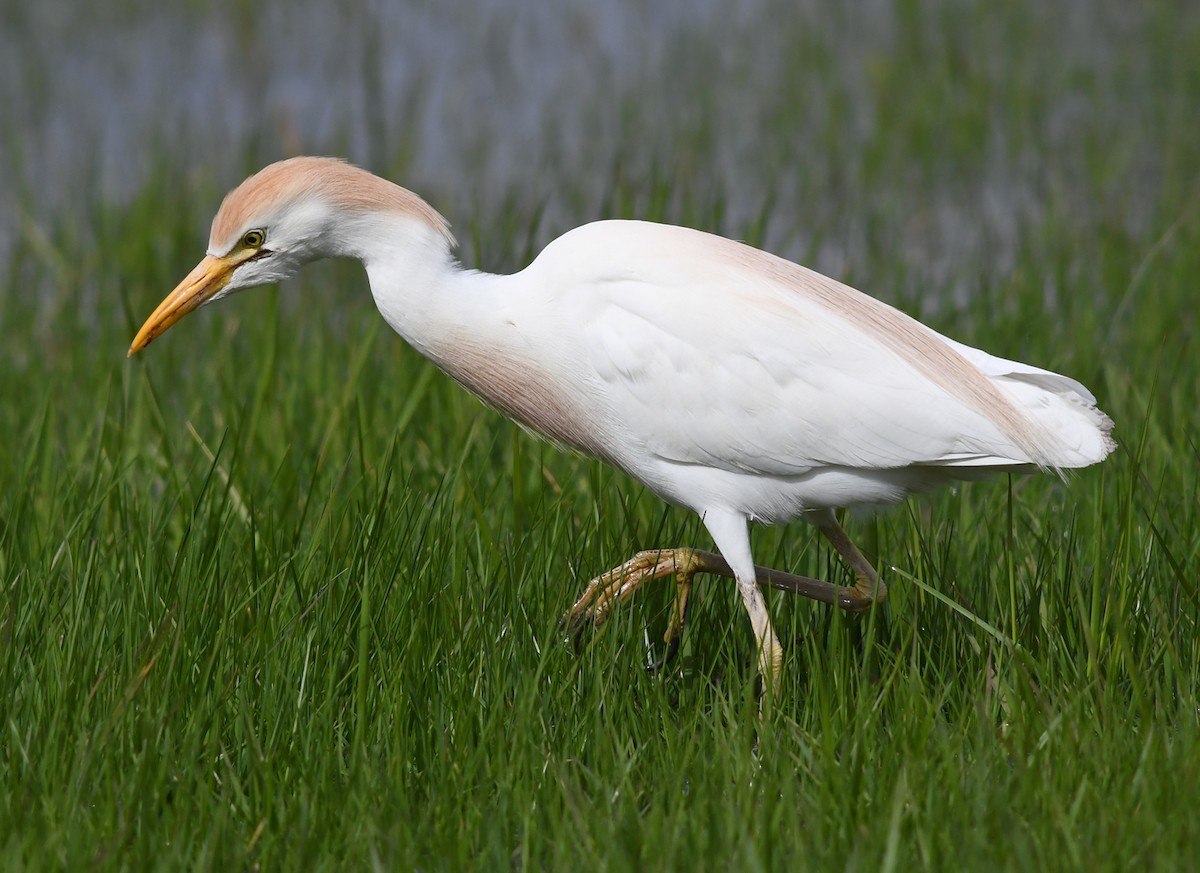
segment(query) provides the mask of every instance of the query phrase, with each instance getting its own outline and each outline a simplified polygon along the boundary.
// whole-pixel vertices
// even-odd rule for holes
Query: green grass
[[[852,137],[855,91],[811,31],[771,36],[794,49],[785,82],[811,84],[763,101],[762,166],[745,170],[759,198],[703,178],[723,134],[700,127],[648,157],[629,142],[598,189],[564,161],[543,168],[553,183],[534,196],[515,191],[478,214],[454,214],[468,264],[511,270],[546,236],[603,213],[662,218],[820,254],[844,237],[854,260],[841,274],[961,340],[1079,377],[1117,422],[1118,453],[1063,483],[1050,476],[975,484],[847,525],[892,583],[887,605],[861,621],[773,592],[769,604],[787,653],[784,688],[764,725],[758,724],[753,638],[731,585],[705,580],[676,668],[656,677],[642,668],[670,607],[667,586],[624,607],[576,653],[564,644],[556,623],[586,580],[647,546],[708,543],[699,522],[604,467],[542,445],[462,393],[382,326],[356,267],[323,264],[287,288],[241,295],[189,318],[132,363],[123,354],[138,323],[202,253],[195,229],[218,201],[221,186],[160,161],[132,203],[91,200],[18,237],[0,295],[0,868],[248,869],[1189,869],[1200,857],[1200,428],[1196,290],[1200,269],[1200,131],[1197,21],[1152,6],[1108,65],[1056,64],[1053,39],[1030,9],[929,13],[903,3],[897,43],[876,52],[861,82],[879,111],[873,129]],[[913,254],[931,243],[911,202],[927,189],[971,214],[970,185],[996,161],[1036,165],[1040,205],[1018,221],[1000,266],[982,256],[934,269]],[[758,562],[843,581],[849,573],[807,527],[756,530]],[[768,187],[776,171],[822,194],[807,208]],[[1054,115],[1077,96],[1085,108],[1060,135]],[[813,106],[811,80],[826,71],[829,105]],[[984,41],[976,53],[943,45],[945,33]],[[816,147],[811,160],[788,149],[800,140]],[[571,214],[547,227],[547,207]]]

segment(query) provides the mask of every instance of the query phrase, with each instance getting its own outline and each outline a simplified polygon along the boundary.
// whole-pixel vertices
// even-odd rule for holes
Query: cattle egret
[[[298,157],[269,165],[227,194],[214,220],[206,256],[149,317],[129,348],[134,355],[192,310],[232,292],[289,278],[305,263],[324,257],[351,257],[363,262],[377,307],[394,331],[466,389],[528,429],[550,440],[612,464],[667,501],[699,514],[721,555],[689,548],[647,551],[593,580],[565,619],[573,627],[603,621],[614,605],[654,578],[671,577],[678,589],[666,642],[677,643],[694,574],[707,571],[734,579],[753,626],[764,691],[777,687],[783,656],[758,585],[773,585],[857,612],[885,598],[885,584],[835,520],[836,507],[897,502],[910,493],[993,473],[1086,467],[1113,451],[1112,423],[1080,382],[1045,370],[995,357],[947,338],[892,307],[811,270],[743,244],[692,229],[637,221],[603,220],[570,231],[548,245],[527,268],[508,276],[465,270],[453,257],[455,242],[446,220],[420,197],[366,171],[332,158]],[[755,566],[751,552],[748,522],[779,524],[800,517],[814,524],[853,570],[857,582],[847,587]]]

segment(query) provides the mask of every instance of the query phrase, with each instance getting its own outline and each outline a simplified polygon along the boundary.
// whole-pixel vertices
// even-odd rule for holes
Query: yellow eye
[[[241,243],[246,248],[256,249],[263,245],[265,241],[265,234],[263,230],[254,229],[246,232],[242,238]]]

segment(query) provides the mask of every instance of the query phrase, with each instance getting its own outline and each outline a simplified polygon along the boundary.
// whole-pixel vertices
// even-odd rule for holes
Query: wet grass
[[[832,113],[813,125],[809,90],[764,102],[766,167],[748,171],[737,194],[702,172],[723,134],[694,126],[685,140],[647,156],[630,145],[590,178],[551,161],[545,190],[482,198],[475,213],[453,214],[469,265],[512,270],[546,237],[600,213],[676,220],[846,265],[840,273],[960,340],[1079,377],[1117,422],[1118,454],[1064,483],[1046,476],[972,485],[848,525],[892,583],[888,605],[861,621],[774,593],[769,603],[788,656],[781,699],[759,728],[752,636],[729,584],[705,582],[677,667],[657,677],[642,669],[670,605],[666,588],[630,604],[576,653],[563,644],[556,622],[586,579],[647,546],[707,542],[699,523],[606,468],[540,444],[467,396],[386,330],[352,264],[314,266],[288,288],[244,294],[189,318],[133,363],[123,356],[137,324],[201,254],[200,227],[224,185],[158,160],[132,202],[85,201],[80,211],[21,229],[0,288],[0,851],[4,867],[351,869],[1182,869],[1199,854],[1200,467],[1195,285],[1200,272],[1200,139],[1194,114],[1179,116],[1200,82],[1195,25],[1158,9],[1139,19],[1137,50],[1061,71],[1033,12],[926,15],[904,4],[896,41],[852,88],[806,30],[788,82],[828,70]],[[1036,209],[1014,211],[1007,236],[947,246],[973,255],[932,268],[919,257],[940,235],[910,225],[971,216],[970,190],[997,160],[1042,194]],[[757,560],[810,575],[844,579],[847,571],[806,527],[757,530]],[[780,191],[747,194],[772,167],[806,166],[785,142],[826,144],[792,182],[821,192],[810,212]],[[857,87],[875,93],[876,126],[856,127]],[[1030,48],[1012,76],[987,63]],[[914,217],[911,200],[927,186],[937,203]],[[1068,135],[1054,113],[1081,105]],[[977,55],[952,46],[988,34]]]

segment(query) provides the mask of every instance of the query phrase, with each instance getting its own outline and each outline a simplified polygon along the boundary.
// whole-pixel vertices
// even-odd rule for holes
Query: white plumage
[[[833,519],[832,508],[900,500],[910,492],[992,472],[1084,467],[1112,452],[1111,424],[1084,387],[1068,377],[996,357],[945,338],[899,311],[820,274],[739,243],[685,228],[631,221],[602,221],[573,230],[550,244],[526,269],[509,277],[464,270],[455,262],[447,223],[420,198],[364,171],[328,158],[297,158],[271,165],[230,193],[215,220],[208,256],[150,317],[131,347],[132,355],[194,307],[239,289],[283,278],[319,256],[350,256],[364,262],[378,308],[392,328],[461,384],[527,428],[622,468],[663,498],[700,513],[725,560],[689,548],[646,553],[592,582],[570,618],[602,620],[612,603],[651,578],[674,574],[680,587],[680,611],[668,634],[677,639],[694,571],[726,573],[735,577],[759,639],[762,672],[768,683],[779,674],[780,652],[756,583],[776,584],[857,610],[883,597],[882,584]],[[802,516],[816,524],[854,568],[859,584],[846,588],[754,567],[746,523],[781,523]]]

